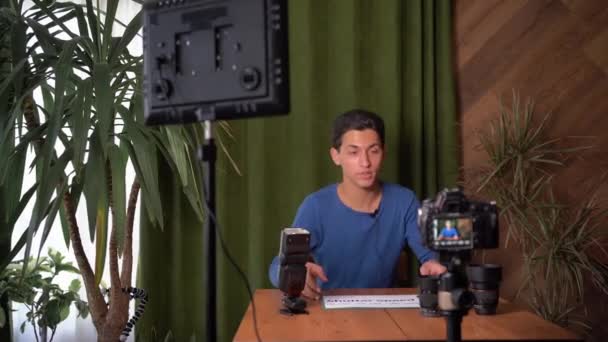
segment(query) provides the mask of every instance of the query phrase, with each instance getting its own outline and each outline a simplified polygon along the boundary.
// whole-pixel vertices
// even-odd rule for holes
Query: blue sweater
[[[330,185],[306,197],[298,210],[292,227],[306,228],[311,234],[310,247],[316,263],[322,266],[329,281],[325,283],[319,283],[322,289],[339,288],[384,288],[392,286],[396,266],[400,253],[407,243],[421,263],[437,257],[434,253],[422,245],[421,237],[417,222],[417,214],[419,203],[412,191],[396,184],[382,183],[382,197],[376,215],[356,211],[346,206],[338,197],[336,184]],[[279,257],[274,257],[269,269],[269,276],[273,286],[278,287],[278,279]]]

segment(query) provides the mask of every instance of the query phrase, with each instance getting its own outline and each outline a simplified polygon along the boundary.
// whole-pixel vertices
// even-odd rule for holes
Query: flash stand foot
[[[306,309],[307,303],[303,298],[299,297],[291,297],[285,296],[282,300],[283,307],[280,311],[280,313],[288,316],[302,314],[310,314]]]

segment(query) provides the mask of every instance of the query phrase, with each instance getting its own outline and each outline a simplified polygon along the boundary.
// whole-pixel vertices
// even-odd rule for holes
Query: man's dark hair
[[[385,137],[384,122],[382,118],[376,114],[372,112],[360,109],[354,109],[341,114],[334,120],[332,132],[332,145],[335,149],[339,149],[342,144],[342,138],[345,133],[351,130],[359,130],[372,129],[377,133],[383,146],[385,142]]]

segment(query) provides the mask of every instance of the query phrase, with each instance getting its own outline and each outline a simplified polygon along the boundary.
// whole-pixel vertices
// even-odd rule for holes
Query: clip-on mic
[[[368,214],[373,218],[377,218],[375,217],[377,216],[379,212],[379,208],[376,209],[372,212]]]
[[[306,309],[307,302],[300,296],[305,287],[307,271],[305,265],[309,258],[310,249],[309,245],[310,241],[310,234],[306,229],[298,228],[284,228],[281,233],[281,239],[279,257],[280,261],[279,272],[279,288],[284,294],[282,301],[283,307],[280,312],[288,315],[308,313]]]

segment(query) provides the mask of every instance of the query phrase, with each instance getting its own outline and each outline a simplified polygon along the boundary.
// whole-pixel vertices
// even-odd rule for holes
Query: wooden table
[[[445,319],[441,317],[429,318],[421,316],[418,309],[357,309],[325,310],[319,301],[308,303],[309,315],[286,316],[279,313],[282,295],[280,291],[275,289],[257,290],[254,296],[259,332],[263,342],[291,341],[446,341],[446,328]],[[511,340],[562,341],[583,341],[576,334],[544,320],[528,311],[501,299],[496,316],[477,316],[472,308],[464,318],[462,326],[462,340],[507,341]],[[239,342],[257,342],[253,327],[252,309],[250,304],[232,341]],[[334,295],[344,294],[348,295],[379,294],[415,294],[417,289],[342,289],[325,292]]]

